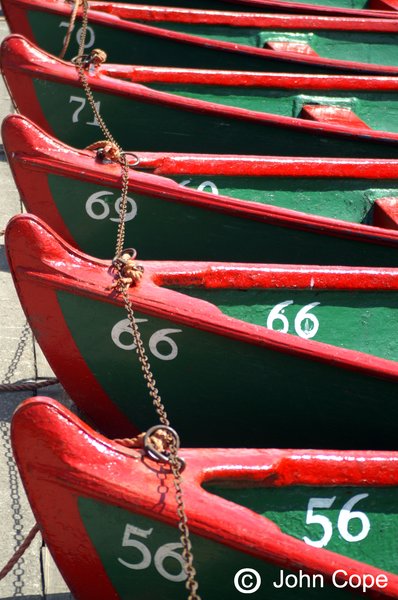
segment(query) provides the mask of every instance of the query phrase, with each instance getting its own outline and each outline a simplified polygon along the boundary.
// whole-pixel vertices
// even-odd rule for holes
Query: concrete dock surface
[[[4,238],[1,234],[0,239],[0,383],[13,383],[23,380],[54,376],[32,335],[18,300],[7,263],[4,244]],[[14,553],[17,546],[25,539],[35,522],[13,458],[9,437],[10,422],[14,410],[21,401],[37,393],[29,392],[0,393],[0,514],[2,530],[0,537],[0,571]],[[8,600],[17,597],[27,600],[74,600],[57,569],[39,533],[30,547],[14,568],[0,583],[0,600]],[[1,192],[0,213],[0,230],[4,230],[9,219],[23,209],[1,145],[0,150],[0,188]],[[40,394],[55,398],[70,407],[71,403],[60,384],[40,390]],[[0,121],[13,110],[6,88],[1,80],[0,87]],[[0,38],[2,39],[9,33],[4,18],[0,15]]]

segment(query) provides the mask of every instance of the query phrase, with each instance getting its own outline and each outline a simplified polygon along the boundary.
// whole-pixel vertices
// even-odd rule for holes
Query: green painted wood
[[[140,324],[142,337],[149,352],[149,359],[174,425],[186,446],[206,446],[211,439],[217,439],[220,447],[234,446],[233,439],[240,439],[240,446],[263,447],[374,448],[397,448],[397,440],[395,423],[398,412],[395,382],[361,375],[335,366],[276,352],[147,315],[137,314],[137,318],[149,320]],[[153,424],[155,416],[141,373],[130,333],[121,333],[118,342],[131,348],[127,350],[116,346],[111,336],[114,326],[126,319],[124,308],[59,291],[58,300],[65,319],[80,352],[110,398],[143,431]],[[176,345],[177,353],[173,360],[165,360],[158,356],[170,354],[172,348],[165,341],[155,346],[153,335],[161,329],[179,330],[170,334]],[[225,410],[233,414],[225,428]],[[199,430],[197,424],[205,418],[206,427]]]
[[[150,556],[155,557],[158,551],[164,544],[179,543],[178,530],[163,523],[126,510],[84,497],[78,497],[78,503],[80,515],[92,542],[121,600],[128,600],[160,597],[164,600],[175,600],[177,596],[184,596],[184,581],[177,582],[169,580],[157,570],[154,558],[145,569],[132,569],[125,566],[119,559],[128,564],[138,563],[143,556],[138,549],[121,546],[127,525],[149,532],[144,538],[133,534],[129,538],[145,544]],[[325,583],[325,588],[305,589],[274,588],[272,582],[279,580],[280,567],[276,566],[195,534],[191,534],[193,549],[201,596],[210,600],[224,598],[230,600],[242,598],[242,594],[236,590],[233,583],[235,574],[241,569],[249,567],[257,570],[262,579],[261,589],[258,593],[270,600],[316,599],[320,598],[325,599],[337,597],[343,600],[356,597],[353,593],[337,589]],[[169,557],[164,560],[163,567],[167,573],[177,577],[181,571],[181,565],[178,559]],[[180,548],[174,550],[180,555]]]
[[[178,43],[169,39],[154,38],[153,36],[118,30],[96,24],[88,37],[87,43],[89,48],[99,47],[106,51],[110,62],[159,66],[193,67],[200,68],[297,72],[297,64],[278,60],[269,61],[264,57],[256,57],[243,54],[223,52],[209,48]],[[315,51],[326,58],[340,59],[388,65],[398,65],[398,47],[396,43],[396,34],[388,33],[376,33],[321,31],[316,32],[266,31],[256,28],[214,26],[156,22],[147,23],[153,26],[236,43],[241,43],[260,48],[268,41],[308,41]],[[58,55],[62,48],[63,35],[66,31],[65,18],[41,11],[28,11],[28,19],[37,44],[49,52]],[[300,65],[300,73],[327,73],[330,69],[316,65]],[[77,26],[68,52],[67,59],[77,54],[79,29]]]
[[[305,537],[314,542],[325,541],[324,548],[393,573],[398,573],[398,492],[396,488],[380,487],[332,487],[294,486],[275,488],[243,487],[228,487],[221,484],[215,485],[210,483],[205,486],[207,490],[235,503],[243,505],[275,522],[284,532],[303,541]],[[309,500],[314,499],[334,499],[329,508],[314,508],[313,513],[329,520],[332,525],[333,532],[329,540],[322,525],[318,523],[306,523]],[[359,518],[350,518],[345,525],[340,512],[350,501],[354,501],[352,512],[358,511],[364,515]],[[348,505],[345,510],[351,512]]]
[[[298,65],[290,65],[282,61],[267,61],[263,58],[239,54],[232,54],[209,48],[186,45],[170,40],[154,39],[152,35],[136,34],[103,26],[96,25],[94,35],[88,38],[89,48],[98,47],[106,51],[109,62],[129,64],[138,64],[154,66],[168,66],[200,68],[250,70],[285,71],[295,72]],[[63,17],[39,11],[28,11],[28,20],[34,34],[35,41],[40,47],[53,54],[58,55],[62,49],[63,39],[66,28],[62,23],[68,23]],[[77,36],[80,28],[76,26],[76,33],[66,55],[68,60],[77,54],[78,49]],[[329,71],[316,66],[304,65],[300,67],[300,72],[319,73]]]
[[[307,291],[297,290],[206,290],[195,288],[176,288],[181,292],[214,304],[225,314],[243,321],[267,327],[268,320],[270,329],[299,336],[304,339],[312,339],[340,347],[356,350],[391,360],[398,360],[398,294],[391,292],[359,292],[352,290],[346,292],[318,290]],[[311,307],[306,314],[299,312],[305,307]],[[277,306],[281,307],[277,314],[270,312]],[[283,307],[286,302],[292,303]]]
[[[173,0],[172,5],[175,7],[188,8],[194,8],[206,10],[223,10],[245,12],[274,12],[276,8],[272,6],[260,7],[251,5],[239,4],[236,2],[231,2],[219,0],[188,0]],[[293,0],[301,3],[310,4],[316,6],[340,7],[350,9],[366,9],[368,4],[367,0],[317,0],[316,2],[307,0]],[[156,0],[156,6],[170,6],[172,0]],[[133,4],[142,5],[147,5],[147,1],[143,0],[134,0]],[[286,0],[286,9],[289,9],[290,2]]]
[[[186,259],[291,262],[293,255],[296,262],[309,263],[314,261],[314,247],[317,247],[317,264],[384,265],[398,265],[398,259],[389,247],[374,246],[370,256],[368,244],[300,231],[227,215],[193,206],[170,202],[130,192],[126,226],[128,245],[138,248],[141,259],[156,259],[160,256],[171,259]],[[221,192],[239,198],[262,202],[306,212],[358,222],[371,222],[372,201],[378,197],[398,195],[398,185],[390,180],[378,182],[381,188],[368,190],[369,180],[331,180],[304,178],[298,186],[296,178],[265,178],[214,177],[210,179]],[[118,189],[49,174],[48,183],[57,208],[77,244],[87,253],[104,258],[112,258],[118,223],[117,203],[121,195]],[[192,177],[188,186],[196,188],[206,182],[206,178]]]
[[[168,177],[189,188],[210,193],[228,196],[262,204],[267,204],[311,214],[355,223],[372,224],[373,216],[372,209],[375,199],[385,197],[394,197],[398,195],[398,185],[395,180],[373,180],[356,178],[310,177],[258,177],[203,175],[199,176],[195,175],[178,176],[168,175]]]
[[[310,104],[340,107],[350,109],[367,125],[373,129],[394,132],[398,132],[398,93],[371,92],[336,90],[329,91],[325,90],[316,91],[303,89],[298,91],[286,89],[247,88],[239,87],[173,84],[150,84],[148,86],[155,89],[172,93],[180,96],[208,101],[228,106],[234,106],[251,110],[291,117],[299,117],[304,105]]]
[[[162,151],[245,154],[322,156],[379,157],[395,157],[398,153],[397,145],[364,142],[349,138],[344,139],[324,136],[316,132],[310,133],[301,129],[291,130],[264,123],[244,121],[202,113],[194,113],[159,104],[148,103],[136,99],[95,92],[95,97],[100,107],[101,113],[112,133],[123,147],[146,151]],[[82,91],[78,88],[51,81],[34,79],[34,87],[43,111],[55,136],[73,146],[84,147],[102,137],[100,130],[93,120],[93,116]]]
[[[305,31],[261,30],[261,28],[239,27],[234,27],[164,22],[157,22],[153,24],[159,28],[186,33],[213,39],[248,45],[248,46],[260,48],[269,41],[289,41],[303,42],[309,44],[314,51],[321,56],[341,60],[347,60],[385,65],[398,65],[398,56],[397,35],[393,33],[383,33],[343,31]]]

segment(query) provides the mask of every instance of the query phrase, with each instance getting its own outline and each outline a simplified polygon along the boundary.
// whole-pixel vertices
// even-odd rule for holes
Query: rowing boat
[[[345,17],[397,18],[397,4],[396,0],[298,0],[172,0],[156,0],[156,6],[170,6],[206,10],[250,12],[264,12],[295,13],[331,16],[339,15]],[[130,0],[133,5],[149,5],[145,0]]]
[[[257,265],[229,263],[155,262],[143,262],[144,274],[140,283],[129,291],[152,367],[175,426],[187,445],[308,447],[393,449],[397,447],[395,420],[397,413],[398,350],[397,337],[398,269]],[[8,259],[22,305],[38,341],[60,381],[74,401],[102,430],[119,436],[147,429],[153,419],[153,411],[142,376],[122,300],[112,287],[114,280],[108,261],[92,258],[72,248],[35,216],[15,216],[6,232]],[[206,427],[197,427],[206,418]]]
[[[151,154],[139,153],[139,167],[130,170],[126,237],[126,245],[139,248],[140,257],[145,259],[224,260],[285,262],[351,265],[398,266],[398,173],[395,160],[273,158],[269,157]],[[40,217],[68,242],[97,257],[108,258],[113,256],[116,233],[119,222],[120,192],[120,165],[98,161],[95,152],[76,150],[51,137],[23,116],[11,115],[3,121],[2,138],[18,190],[28,211]]]
[[[123,147],[149,151],[156,151],[283,155],[330,156],[396,157],[398,153],[397,78],[332,77],[238,73],[131,67],[120,65],[104,65],[87,75],[99,109],[114,137]],[[85,146],[103,136],[87,102],[74,66],[58,59],[33,46],[21,36],[12,36],[3,41],[1,57],[2,71],[13,99],[20,112],[63,141],[78,147]],[[267,103],[273,112],[265,112],[262,106]]]
[[[209,599],[224,598],[236,600],[256,585],[259,592],[270,600],[334,599],[351,600],[364,591],[372,598],[398,598],[397,556],[398,548],[398,497],[397,454],[392,452],[257,450],[184,450],[180,453],[187,462],[184,474],[184,496],[201,596]],[[45,540],[76,600],[98,599],[147,600],[183,598],[185,577],[178,530],[173,482],[168,467],[148,458],[142,451],[128,449],[99,435],[56,401],[44,398],[26,400],[17,410],[12,420],[12,438],[14,453],[29,499]],[[277,589],[282,577],[287,584]],[[250,587],[250,575],[256,579]]]
[[[269,71],[320,72],[348,72],[390,74],[398,74],[398,52],[397,45],[398,19],[380,19],[246,13],[218,11],[202,11],[192,9],[125,5],[107,2],[90,2],[89,23],[86,51],[98,46],[107,52],[109,60],[113,62],[165,66]],[[63,33],[67,30],[72,6],[62,0],[3,0],[2,6],[11,31],[24,35],[52,54],[59,54],[63,45]],[[77,28],[68,55],[69,59],[77,53],[77,43],[81,28]]]

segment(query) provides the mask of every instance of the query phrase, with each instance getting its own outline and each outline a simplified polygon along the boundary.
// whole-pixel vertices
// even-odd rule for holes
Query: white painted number
[[[363,512],[357,511],[351,512],[351,509],[361,500],[369,496],[369,494],[358,494],[348,501],[344,505],[340,512],[337,525],[339,531],[344,540],[351,542],[357,542],[366,538],[370,529],[370,523],[368,517]],[[359,519],[363,528],[357,535],[353,535],[348,531],[349,522],[354,519]]]
[[[95,34],[93,29],[90,25],[87,28],[88,37],[89,35],[88,40],[86,37],[86,42],[84,46],[85,49],[88,49],[94,46],[95,40]],[[80,43],[82,31],[82,28],[81,27],[77,30],[76,35],[76,40],[79,45]],[[67,29],[69,26],[69,22],[65,21],[62,21],[59,25],[59,27],[64,27]],[[65,42],[65,37],[64,40]]]
[[[307,305],[301,308],[297,314],[294,323],[294,327],[297,334],[302,338],[309,339],[315,336],[318,331],[319,327],[319,322],[317,318],[313,314],[309,314],[309,311],[320,304],[319,302],[315,302]],[[310,327],[309,323],[312,323],[312,327]],[[302,328],[302,324],[304,325]]]
[[[73,123],[77,123],[79,114],[84,107],[87,101],[83,98],[75,96],[70,96],[69,103],[73,102],[77,102],[79,105],[77,109],[74,112],[72,116],[72,121]]]
[[[86,99],[82,97],[74,96],[70,96],[69,103],[77,102],[79,105],[74,112],[72,116],[72,122],[75,123],[79,122],[79,115],[81,111],[82,111],[86,104]],[[94,116],[92,121],[87,121],[85,124],[100,127],[96,117]],[[100,112],[100,101],[94,103],[95,104],[97,111]]]
[[[320,540],[312,540],[306,536],[303,538],[306,543],[317,548],[321,548],[327,545],[332,537],[333,531],[333,527],[331,522],[326,516],[313,514],[313,510],[317,508],[326,509],[331,507],[336,498],[335,496],[331,498],[311,498],[309,501],[307,511],[306,524],[320,524],[324,531],[324,534]]]
[[[118,557],[118,561],[129,569],[138,570],[148,568],[151,562],[151,555],[149,549],[141,542],[131,538],[131,534],[145,539],[153,532],[153,528],[146,530],[141,529],[127,523],[124,533],[122,543],[122,547],[134,547],[140,552],[142,556],[140,561],[133,563],[125,561]]]
[[[293,304],[293,300],[289,300],[278,304],[271,310],[268,316],[267,320],[266,327],[270,329],[274,329],[273,325],[275,321],[280,321],[282,324],[282,329],[277,329],[283,333],[287,333],[289,328],[289,323],[286,316],[283,313],[286,306]]]
[[[365,513],[358,511],[351,512],[352,508],[360,501],[369,496],[369,494],[358,494],[346,502],[340,511],[337,524],[337,528],[342,538],[348,542],[358,542],[366,538],[370,530],[370,523],[368,518]],[[329,518],[323,515],[314,515],[313,509],[327,509],[331,507],[336,499],[336,497],[331,498],[310,498],[308,505],[306,519],[306,524],[319,524],[323,529],[324,533],[321,539],[315,540],[304,535],[303,540],[309,545],[319,548],[326,546],[331,540],[333,533],[333,527]],[[361,523],[361,531],[354,535],[349,532],[349,522],[357,518]]]
[[[113,196],[114,192],[99,191],[94,193],[87,199],[85,207],[87,213],[89,217],[95,220],[103,220],[109,217],[110,213],[110,208],[108,203],[103,199],[107,196]],[[128,210],[126,210],[125,220],[126,222],[134,219],[137,214],[137,203],[132,199],[127,197],[127,202]],[[114,222],[120,222],[120,207],[123,198],[119,197],[115,202],[114,207],[115,212],[119,215],[119,217],[110,217],[110,220]]]
[[[155,566],[160,575],[167,579],[171,581],[178,582],[184,581],[187,577],[184,568],[184,561],[181,555],[174,551],[183,547],[181,543],[167,543],[160,547],[159,547],[154,556],[154,560]],[[172,574],[166,571],[164,566],[164,562],[166,558],[174,558],[181,566],[181,571],[176,574]]]
[[[308,312],[321,303],[315,302],[302,307],[297,314],[294,321],[294,328],[297,335],[302,338],[309,339],[315,336],[319,328],[319,322],[316,316]],[[266,324],[267,328],[279,331],[283,333],[287,333],[289,329],[289,322],[287,318],[284,314],[286,307],[294,303],[293,299],[279,303],[274,307],[273,307],[268,316]],[[280,321],[282,325],[282,328],[276,329],[274,326],[275,321]]]
[[[152,334],[149,340],[149,348],[152,354],[157,358],[164,361],[174,360],[178,354],[178,347],[175,341],[171,338],[169,334],[181,333],[183,330],[165,328],[157,331]],[[111,337],[116,346],[124,350],[133,350],[136,346],[134,340],[130,343],[122,342],[121,339],[122,334],[129,334],[133,339],[133,334],[130,326],[129,319],[123,319],[114,325],[111,332]],[[147,322],[149,319],[136,319],[137,322]]]
[[[178,354],[178,348],[176,342],[167,335],[169,334],[182,332],[178,329],[161,329],[152,335],[149,341],[149,346],[150,350],[154,356],[162,360],[172,360],[176,358]],[[157,346],[162,343],[162,342],[167,344],[170,348],[169,352],[162,354]]]
[[[154,556],[154,564],[156,569],[161,576],[170,581],[177,582],[182,582],[187,578],[184,567],[184,561],[182,557],[176,550],[184,548],[181,543],[166,543],[158,548]],[[147,546],[142,542],[138,540],[132,539],[132,535],[146,540],[153,532],[153,528],[148,530],[144,530],[129,524],[127,524],[123,535],[122,546],[135,548],[141,555],[139,562],[128,562],[118,557],[118,561],[127,568],[135,570],[140,570],[148,568],[150,566],[152,559],[151,553]],[[176,560],[181,570],[177,574],[169,573],[166,569],[164,565],[165,560],[170,558]]]
[[[126,318],[116,323],[112,329],[111,336],[113,341],[118,348],[125,350],[132,350],[136,348],[135,342],[133,341],[128,344],[121,341],[122,334],[129,334],[134,341],[133,334],[131,329],[130,322],[128,318]],[[147,322],[147,319],[142,319],[136,318],[137,323]]]
[[[205,187],[210,188],[210,191],[207,193],[211,193],[218,196],[219,192],[217,186],[211,181],[208,180],[203,182],[197,187],[198,192],[199,191],[206,191]],[[189,184],[193,180],[189,179],[188,179],[181,182],[180,185],[185,186],[189,185]]]

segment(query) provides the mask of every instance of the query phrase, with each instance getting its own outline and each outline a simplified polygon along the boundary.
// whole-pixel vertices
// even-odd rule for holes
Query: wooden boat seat
[[[299,116],[304,119],[312,120],[320,122],[346,126],[352,128],[367,129],[371,129],[368,125],[357,116],[352,110],[347,108],[327,105],[317,105],[307,104],[303,106]]]
[[[290,52],[302,54],[306,55],[319,56],[312,48],[310,45],[305,42],[289,41],[278,41],[268,41],[264,44],[264,48],[271,49],[280,52]]]
[[[398,197],[384,197],[376,200],[374,204],[373,223],[374,226],[397,230],[398,228]]]

